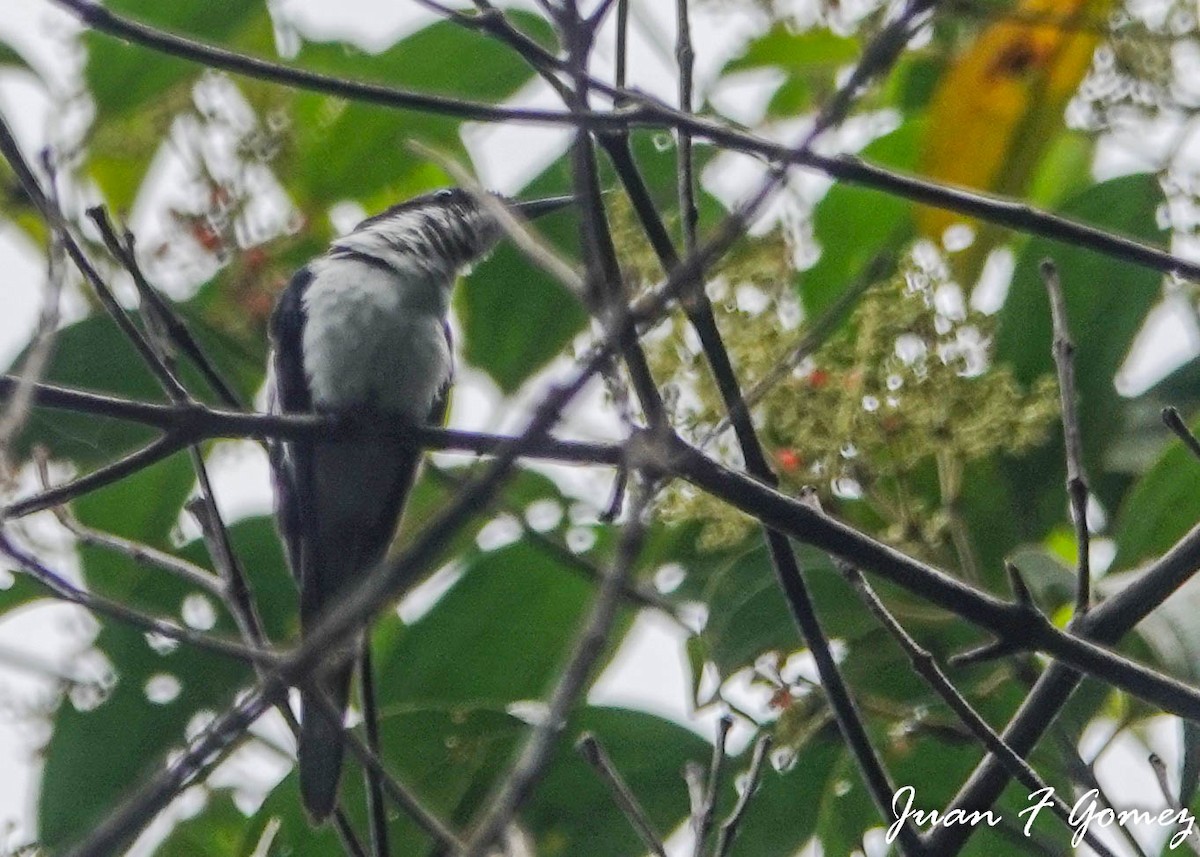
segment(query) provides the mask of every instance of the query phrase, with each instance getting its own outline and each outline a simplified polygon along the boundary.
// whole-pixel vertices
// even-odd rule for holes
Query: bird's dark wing
[[[306,266],[296,274],[281,295],[270,320],[269,331],[273,345],[272,360],[273,387],[270,392],[272,411],[280,413],[306,413],[311,411],[312,401],[303,363],[302,340],[306,316],[303,301],[304,293],[314,277]],[[306,529],[302,520],[303,510],[311,507],[311,443],[274,441],[269,444],[269,454],[275,483],[276,515],[292,572],[298,577],[300,572],[301,542]]]

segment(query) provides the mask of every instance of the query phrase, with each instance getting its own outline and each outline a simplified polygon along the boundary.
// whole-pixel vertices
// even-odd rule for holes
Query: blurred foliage
[[[754,403],[754,417],[788,493],[813,483],[832,513],[1004,596],[1004,561],[1018,566],[1041,606],[1058,619],[1071,603],[1074,559],[1041,259],[1058,261],[1073,330],[1085,456],[1097,513],[1092,525],[1113,560],[1097,589],[1111,594],[1200,520],[1196,461],[1158,425],[1157,409],[1173,403],[1194,421],[1200,411],[1200,361],[1192,359],[1143,393],[1115,383],[1164,288],[1159,275],[1042,238],[1017,235],[854,185],[791,194],[782,219],[764,224],[711,273],[710,295],[744,389],[750,390],[823,323],[830,329]],[[288,276],[356,218],[448,181],[407,146],[416,140],[466,162],[491,143],[451,118],[383,109],[217,73],[95,33],[83,33],[83,77],[63,108],[88,102],[87,132],[57,140],[64,183],[102,197],[117,215],[156,211],[138,244],[146,272],[168,292],[220,370],[249,402],[262,387],[268,312]],[[873,163],[1027,201],[1153,244],[1194,248],[1200,221],[1200,168],[1181,156],[1200,95],[1187,73],[1200,50],[1194,9],[1182,0],[956,0],[944,4],[886,80],[867,92],[842,141]],[[465,830],[505,770],[559,669],[616,538],[594,512],[607,502],[608,479],[583,504],[542,473],[520,470],[495,508],[453,540],[450,563],[374,632],[387,765],[437,814]],[[732,855],[789,857],[816,838],[827,855],[851,854],[880,822],[831,714],[752,523],[710,499],[675,487],[664,495],[636,573],[665,603],[686,652],[692,707],[736,709],[743,724],[775,737],[771,760]],[[95,681],[63,688],[52,711],[38,806],[39,839],[51,854],[73,842],[252,681],[245,666],[103,621],[76,660],[96,666]],[[110,0],[108,8],[197,39],[324,73],[502,104],[526,93],[537,78],[512,49],[449,23],[431,21],[373,53],[340,38],[312,42],[296,31],[282,5],[238,0],[198,3]],[[585,705],[572,717],[547,777],[519,818],[538,854],[640,855],[645,849],[570,743],[585,729],[597,734],[664,836],[689,815],[680,767],[710,755],[706,741],[667,718],[631,709]],[[797,545],[813,598],[881,755],[897,783],[916,785],[924,809],[946,804],[981,754],[821,552]],[[730,85],[765,89],[750,129],[778,137],[830,95],[887,16],[878,3],[698,0],[694,14],[757,22],[752,34],[702,86],[703,109],[720,116]],[[520,401],[588,327],[575,297],[508,245],[466,277],[454,298],[463,361]],[[341,854],[335,835],[304,822],[287,754],[269,731],[248,741],[237,762],[274,775],[193,789],[189,813],[156,848],[159,855]],[[196,486],[181,454],[74,504],[84,524],[210,564],[182,508]],[[682,316],[671,316],[646,335],[652,365],[680,431],[736,464],[714,384]],[[177,579],[100,548],[79,549],[81,576],[89,589],[218,634],[237,631],[220,604]],[[47,380],[139,399],[161,400],[153,380],[105,316],[90,311],[59,334]],[[37,411],[12,451],[23,458],[39,443],[62,465],[87,472],[146,443],[150,433],[115,421]],[[296,640],[295,595],[269,518],[248,516],[231,529],[271,640],[285,646]],[[1122,645],[1135,656],[1193,683],[1200,654],[1195,586],[1188,584]],[[955,683],[993,725],[1011,718],[1043,663],[1017,659],[950,671]],[[982,641],[977,629],[884,583],[878,590],[898,618],[939,661]],[[668,228],[678,231],[675,142],[666,133],[636,131],[631,149]],[[1118,720],[1138,739],[1155,711],[1087,682],[1059,718],[1068,739],[1101,717]],[[623,193],[605,195],[626,276],[639,289],[663,278]],[[415,490],[398,542],[404,544],[449,502],[468,468],[429,467]],[[6,220],[39,244],[47,237],[6,167],[0,167],[0,207]],[[568,157],[549,162],[517,196],[562,193],[571,187]],[[578,259],[577,218],[564,213],[537,225],[558,253]],[[1051,784],[1068,789],[1068,765],[1056,741],[1043,741],[1031,759]],[[0,581],[0,612],[26,610],[41,592],[18,573]],[[389,819],[397,855],[437,853],[419,830],[401,814]],[[1021,842],[981,828],[964,854],[1025,854]],[[1200,734],[1185,729],[1180,777],[1190,797],[1200,774]],[[511,20],[532,39],[557,51],[554,28],[538,13],[511,11]],[[750,760],[748,749],[733,757],[717,811],[730,811]],[[707,180],[698,200],[703,233],[725,213],[725,200]],[[16,46],[0,44],[0,72],[41,80]],[[343,788],[353,824],[365,830],[362,779],[348,774]],[[1068,831],[1048,821],[1036,831],[1049,853],[1065,853]],[[697,171],[720,178],[727,156],[698,146]],[[604,660],[610,663],[637,615],[627,606]],[[1191,286],[1170,283],[1172,305],[1196,313]],[[185,366],[185,381],[206,402],[215,399],[199,375]],[[1010,787],[999,808],[1013,818],[1026,796]],[[859,295],[854,309],[831,315],[849,292]],[[620,184],[603,158],[603,185]]]

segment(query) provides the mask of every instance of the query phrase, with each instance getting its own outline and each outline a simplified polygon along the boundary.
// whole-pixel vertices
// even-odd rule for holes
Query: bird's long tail
[[[311,693],[301,693],[301,724],[298,745],[299,784],[303,805],[315,824],[327,819],[335,807],[344,752],[340,724],[323,715]],[[348,664],[334,670],[321,682],[322,690],[338,712],[344,712],[347,708],[353,664]]]

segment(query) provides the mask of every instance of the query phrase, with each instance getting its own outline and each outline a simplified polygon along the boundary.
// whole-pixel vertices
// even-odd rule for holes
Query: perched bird
[[[277,413],[368,414],[413,425],[443,422],[454,367],[447,315],[452,286],[461,270],[484,256],[500,240],[503,231],[486,206],[462,189],[446,189],[409,200],[366,220],[295,274],[280,298],[271,319],[270,409]],[[291,569],[299,584],[301,635],[310,632],[336,601],[382,560],[415,477],[421,456],[396,440],[278,443],[272,448],[277,520]],[[344,749],[337,727],[321,717],[302,692],[298,760],[300,788],[305,807],[313,821],[326,820],[335,805]],[[342,712],[346,708],[353,665],[361,639],[333,657],[341,665],[326,674],[322,689]],[[553,198],[511,204],[520,215],[531,218],[562,208],[571,198]]]

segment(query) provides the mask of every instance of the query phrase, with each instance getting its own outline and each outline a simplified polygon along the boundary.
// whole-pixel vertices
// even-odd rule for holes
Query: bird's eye
[[[453,195],[453,191],[450,189],[441,189],[434,194],[435,198],[440,199],[448,199]]]

